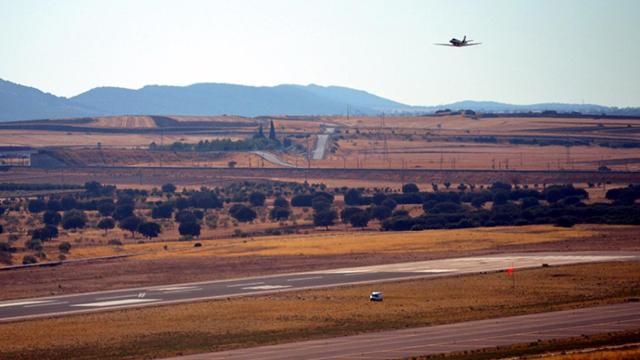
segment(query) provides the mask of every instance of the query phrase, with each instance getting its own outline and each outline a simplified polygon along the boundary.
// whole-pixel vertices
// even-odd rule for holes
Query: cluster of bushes
[[[199,141],[198,143],[193,143],[175,142],[169,145],[162,146],[154,144],[150,144],[150,150],[166,150],[180,152],[197,152],[220,151],[243,151],[266,150],[272,150],[279,149],[281,145],[279,142],[271,140],[267,138],[250,138],[248,139],[235,140],[229,139],[219,139]]]
[[[578,223],[629,224],[640,224],[640,207],[632,202],[640,196],[637,187],[613,191],[607,197],[613,199],[625,199],[609,204],[597,204],[587,205],[582,201],[588,198],[588,193],[583,189],[576,188],[571,185],[557,185],[546,187],[542,192],[526,189],[512,189],[510,184],[495,183],[489,190],[471,192],[413,193],[414,198],[422,198],[424,214],[416,217],[411,217],[405,214],[394,215],[382,222],[382,229],[399,231],[410,230],[461,228],[484,226],[516,226],[532,224],[554,224],[558,226],[572,226]],[[483,208],[486,202],[492,202],[492,207],[488,209]]]

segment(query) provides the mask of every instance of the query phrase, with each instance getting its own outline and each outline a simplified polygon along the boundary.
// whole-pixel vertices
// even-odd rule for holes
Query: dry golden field
[[[637,344],[633,345],[616,348],[600,350],[595,350],[575,352],[571,352],[564,354],[555,354],[547,356],[541,356],[536,358],[547,360],[637,360],[640,356],[640,348]]]
[[[514,138],[545,140],[545,136],[557,140],[598,139],[602,141],[640,142],[640,119],[560,118],[524,117],[472,118],[456,115],[452,116],[426,116],[384,117],[384,123],[381,117],[328,117],[306,118],[284,117],[273,118],[276,130],[282,138],[285,134],[300,136],[295,141],[306,147],[307,143],[301,136],[311,135],[309,149],[313,149],[316,137],[324,127],[334,127],[338,130],[333,136],[330,146],[336,149],[329,151],[323,160],[310,160],[310,166],[314,168],[367,168],[527,170],[596,170],[603,164],[614,170],[640,170],[640,157],[636,148],[599,146],[594,144],[567,147],[558,145],[541,146],[511,143]],[[193,143],[207,139],[224,138],[241,139],[252,135],[260,123],[267,129],[271,118],[246,118],[230,116],[181,116],[172,118],[180,122],[210,122],[250,125],[242,127],[218,128],[225,131],[224,135],[201,133],[172,133],[126,134],[25,130],[0,130],[0,145],[44,146],[94,146],[99,142],[105,147],[147,147],[151,142],[168,144],[178,141]],[[88,123],[81,123],[76,126],[101,129],[113,128],[152,129],[156,127],[154,120],[147,116],[98,117]],[[303,151],[278,154],[284,159],[301,167],[307,167],[307,153]],[[278,166],[245,161],[239,163],[238,167],[259,167]],[[217,166],[217,164],[196,163],[185,157],[181,163],[185,166]],[[495,137],[497,142],[475,142],[479,137]],[[150,163],[140,166],[151,166],[156,164]]]
[[[307,235],[303,234],[238,238],[231,237],[234,230],[255,231],[275,226],[261,223],[211,229],[203,225],[202,234],[198,240],[203,247],[193,248],[194,241],[179,241],[177,225],[169,221],[161,222],[163,231],[159,238],[151,241],[138,236],[134,239],[130,233],[118,228],[105,232],[95,228],[77,231],[61,230],[58,238],[45,244],[45,252],[50,259],[56,260],[59,254],[57,247],[63,241],[72,243],[72,251],[66,255],[66,259],[79,259],[126,254],[136,254],[131,260],[172,259],[195,257],[209,258],[247,256],[326,256],[356,253],[372,253],[383,254],[406,253],[422,254],[437,253],[461,253],[502,248],[508,246],[553,243],[576,239],[597,237],[615,230],[630,229],[634,226],[596,225],[580,225],[570,229],[544,225],[508,227],[441,230],[432,230],[413,232],[378,232],[355,230],[344,225],[333,226],[331,232],[319,231]],[[21,246],[29,237],[25,231],[19,232],[12,226],[5,225],[13,235],[22,234],[15,246]],[[18,261],[31,252],[16,252],[13,261]],[[90,223],[97,222],[98,216],[90,212]],[[107,244],[112,240],[119,240],[123,245],[116,246]],[[0,234],[0,241],[7,241],[9,234]],[[222,217],[221,223],[233,222]],[[24,213],[23,224],[28,220]]]
[[[6,130],[2,129],[0,132],[0,146],[27,146],[39,148],[44,147],[85,147],[96,148],[99,142],[102,147],[129,148],[147,148],[151,142],[169,144],[180,141],[181,142],[195,143],[201,140],[217,138],[217,136],[196,134],[173,134],[169,133],[165,134],[125,134],[109,133],[87,132],[57,132],[37,130]],[[222,138],[237,138],[234,136],[226,136],[219,136]]]
[[[149,358],[219,350],[399,328],[433,325],[471,320],[577,308],[623,302],[640,295],[640,263],[605,263],[532,269],[518,272],[518,282],[514,291],[511,286],[511,279],[502,273],[344,287],[335,289],[299,291],[263,296],[154,307],[0,324],[0,357],[20,359],[45,358]],[[371,304],[366,296],[373,290],[385,292],[385,302]]]

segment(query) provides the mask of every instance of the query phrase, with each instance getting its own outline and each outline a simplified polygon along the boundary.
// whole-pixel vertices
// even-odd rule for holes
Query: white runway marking
[[[288,285],[261,285],[263,286],[260,286],[246,287],[242,289],[253,290],[268,290],[285,288],[289,288],[292,286]]]
[[[202,290],[202,288],[192,287],[194,288],[186,288],[178,290],[163,291],[162,294],[168,294],[181,293],[197,291]]]
[[[454,272],[459,270],[457,269],[426,269],[422,270],[418,270],[417,272],[426,273],[441,273]]]
[[[34,304],[38,304],[51,302],[54,300],[35,300],[31,301],[21,301],[17,302],[7,303],[0,304],[0,308],[2,307],[21,306]]]
[[[229,285],[227,286],[228,288],[239,287],[249,286],[256,285],[264,284],[264,282],[255,282],[253,283],[247,283],[239,284]]]
[[[200,288],[192,286],[176,286],[172,287],[169,287],[153,288],[149,290],[158,291],[172,291],[185,290],[200,289]]]
[[[162,299],[152,299],[134,298],[132,299],[128,299],[108,301],[89,303],[71,305],[78,307],[102,307],[113,306],[133,304],[139,303],[143,303],[156,301],[160,301]]]
[[[315,276],[311,277],[307,277],[291,279],[287,279],[288,282],[302,281],[306,280],[319,279],[323,277],[321,276]]]
[[[95,298],[95,300],[105,300],[120,299],[125,298],[136,297],[138,296],[137,292],[136,294],[122,295],[117,296],[101,297]]]
[[[69,302],[65,301],[61,301],[57,302],[47,302],[40,304],[36,304],[23,306],[26,308],[39,307],[57,305],[66,304]]]

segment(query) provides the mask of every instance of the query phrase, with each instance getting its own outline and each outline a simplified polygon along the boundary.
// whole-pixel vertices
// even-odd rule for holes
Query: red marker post
[[[507,268],[506,272],[508,276],[511,276],[512,280],[512,286],[514,290],[515,288],[515,276],[513,262],[511,266],[512,267]]]

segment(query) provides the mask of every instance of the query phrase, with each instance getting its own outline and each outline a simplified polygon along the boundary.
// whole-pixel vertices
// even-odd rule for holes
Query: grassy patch
[[[575,308],[602,304],[623,302],[632,297],[640,297],[640,263],[602,263],[595,264],[542,268],[518,272],[518,287],[513,291],[510,278],[501,273],[402,282],[294,292],[271,295],[136,309],[0,324],[0,358],[125,358],[154,357],[203,352],[391,329],[432,325],[479,319]],[[373,290],[385,291],[385,303],[370,303],[366,297]]]
[[[536,225],[532,226],[443,230],[434,230],[411,232],[358,232],[279,236],[237,239],[237,238],[208,241],[201,241],[203,246],[195,249],[191,242],[173,242],[134,244],[126,244],[118,250],[127,253],[142,253],[137,259],[156,259],[181,257],[204,256],[208,257],[243,256],[318,255],[332,255],[354,253],[395,253],[418,252],[422,253],[468,251],[492,249],[510,245],[519,245],[552,242],[590,237],[605,232],[613,226],[601,226],[597,227],[582,225],[569,229],[556,227],[549,225]],[[77,249],[76,255],[105,255],[103,247],[92,247],[85,250]],[[166,245],[169,251],[163,250]]]

